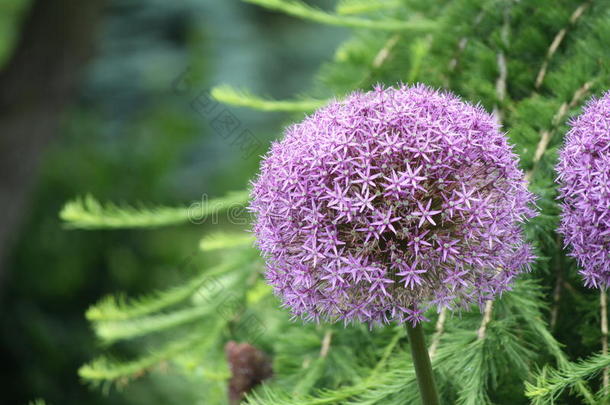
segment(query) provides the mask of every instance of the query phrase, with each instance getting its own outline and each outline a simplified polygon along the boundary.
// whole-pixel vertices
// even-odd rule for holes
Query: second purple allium
[[[342,101],[333,102],[287,130],[284,139],[274,144],[262,162],[261,173],[253,185],[251,209],[255,216],[254,232],[267,263],[266,277],[283,303],[293,314],[306,320],[357,321],[372,323],[404,322],[419,323],[430,306],[453,308],[483,302],[510,288],[513,278],[528,267],[533,258],[529,245],[524,243],[520,224],[535,213],[529,206],[534,197],[527,190],[522,171],[517,168],[517,158],[493,117],[481,108],[464,102],[452,94],[417,85],[394,88],[378,87],[367,93],[354,93]]]
[[[559,174],[558,178],[561,184],[560,195],[563,199],[560,232],[564,237],[566,246],[571,246],[572,250],[570,254],[576,258],[586,285],[590,287],[606,287],[610,285],[610,91],[601,98],[591,100],[582,114],[570,122],[571,130],[567,133],[564,147],[561,151],[557,170]]]

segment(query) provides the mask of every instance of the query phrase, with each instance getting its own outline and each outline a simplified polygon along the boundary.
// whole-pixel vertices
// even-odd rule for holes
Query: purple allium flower
[[[565,246],[571,246],[571,255],[577,259],[586,287],[606,287],[610,285],[610,91],[601,98],[590,100],[582,114],[570,122],[571,129],[566,136],[565,144],[561,151],[557,169],[560,186],[560,198],[563,198],[561,221],[559,231],[564,237]]]
[[[255,215],[254,231],[267,263],[266,277],[287,308],[305,320],[358,321],[370,323],[420,322],[429,306],[455,308],[483,302],[508,289],[514,277],[527,268],[533,257],[530,248],[523,240],[520,223],[535,214],[529,206],[534,197],[527,190],[523,173],[517,168],[517,158],[492,116],[479,107],[465,103],[452,94],[439,92],[422,85],[403,86],[397,89],[378,87],[367,93],[354,93],[342,101],[333,102],[287,130],[284,139],[274,144],[262,162],[261,173],[253,185],[251,209]]]

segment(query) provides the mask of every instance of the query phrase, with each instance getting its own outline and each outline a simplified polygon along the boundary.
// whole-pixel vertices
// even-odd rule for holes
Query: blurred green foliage
[[[21,20],[31,1],[32,0],[3,0],[0,4],[0,66],[4,65],[12,50],[18,36],[19,29]]]

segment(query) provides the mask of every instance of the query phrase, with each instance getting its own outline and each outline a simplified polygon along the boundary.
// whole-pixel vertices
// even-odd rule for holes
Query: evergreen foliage
[[[515,145],[542,214],[526,226],[529,240],[536,245],[539,258],[531,274],[519,279],[513,290],[492,304],[452,317],[444,312],[426,314],[431,321],[425,325],[432,359],[443,402],[468,405],[501,404],[602,404],[606,394],[597,375],[610,365],[608,354],[596,354],[600,349],[598,293],[582,288],[572,261],[566,258],[555,232],[558,220],[553,166],[569,117],[578,112],[588,97],[610,87],[610,1],[534,0],[377,1],[341,0],[333,11],[320,10],[297,0],[246,0],[251,3],[317,23],[352,27],[353,35],[337,49],[333,59],[322,66],[310,93],[284,101],[264,99],[246,90],[218,87],[211,94],[219,101],[266,111],[307,112],[328,100],[356,89],[369,89],[376,83],[421,82],[453,91],[495,113]],[[206,253],[219,253],[219,264],[169,289],[136,299],[106,298],[86,312],[101,342],[108,344],[121,340],[140,342],[148,349],[140,358],[125,361],[103,356],[80,369],[81,378],[95,384],[124,383],[168,362],[184,372],[206,404],[226,402],[223,388],[229,373],[209,370],[227,370],[221,346],[230,339],[252,342],[273,356],[274,377],[250,394],[246,402],[252,405],[368,404],[417,404],[419,399],[405,334],[400,326],[369,330],[365,326],[307,325],[291,321],[262,278],[263,264],[244,229],[244,235],[218,233],[203,237],[200,248]],[[152,227],[188,222],[188,209],[160,207],[151,209],[101,204],[90,196],[67,204],[61,215],[68,226],[86,229]],[[246,191],[218,200],[209,214],[246,201]],[[210,299],[207,282],[212,279],[219,283],[222,293]],[[261,322],[256,332],[248,324],[251,315]]]
[[[89,195],[82,198],[78,198],[66,204],[60,213],[60,217],[67,223],[70,228],[88,229],[137,228],[149,228],[201,221],[208,217],[236,206],[243,205],[247,200],[248,196],[247,192],[233,192],[224,197],[192,203],[189,207],[142,207],[120,206],[111,203],[104,205]]]
[[[229,86],[225,85],[213,88],[211,92],[211,96],[220,102],[230,105],[252,108],[263,111],[275,111],[296,112],[301,111],[310,112],[324,105],[327,101],[323,100],[312,99],[294,100],[273,100],[256,96],[247,91],[235,89]]]

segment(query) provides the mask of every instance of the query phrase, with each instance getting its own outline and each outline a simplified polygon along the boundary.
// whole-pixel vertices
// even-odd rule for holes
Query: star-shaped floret
[[[419,222],[418,227],[422,227],[422,226],[427,220],[431,224],[436,226],[436,222],[431,217],[441,212],[441,210],[431,210],[432,199],[429,199],[427,205],[424,207],[420,201],[416,201],[419,209],[420,210],[411,212],[412,215],[420,217],[420,221]]]
[[[428,271],[423,269],[418,269],[418,265],[416,261],[411,264],[402,263],[399,267],[400,271],[395,274],[402,277],[401,282],[403,282],[406,288],[413,289],[415,286],[423,284],[423,280],[420,275],[425,273]]]

